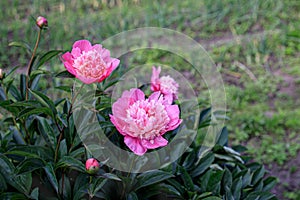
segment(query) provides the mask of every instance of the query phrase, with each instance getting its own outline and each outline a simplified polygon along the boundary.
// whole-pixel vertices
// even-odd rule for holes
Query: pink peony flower
[[[179,86],[174,79],[169,76],[163,76],[159,78],[159,75],[161,71],[161,67],[159,66],[157,70],[153,65],[152,69],[151,86],[151,90],[155,92],[156,91],[160,91],[164,96],[168,96],[173,100],[179,99],[177,95],[178,93],[178,88]]]
[[[97,172],[98,172],[98,171],[100,167],[99,163],[96,159],[92,158],[89,158],[86,162],[85,166],[88,173],[93,174]]]
[[[46,18],[44,17],[40,16],[36,19],[36,23],[39,28],[46,28],[48,26],[48,22]]]
[[[145,94],[139,89],[134,88],[129,91],[125,91],[122,95],[112,106],[112,115],[110,115],[111,122],[115,125],[117,129],[124,137],[124,142],[135,154],[142,155],[149,149],[153,149],[167,145],[168,141],[161,136],[168,131],[173,130],[179,126],[182,121],[179,117],[180,112],[177,105],[171,105],[169,101],[163,98],[160,92],[155,92],[147,99],[145,99]]]
[[[89,84],[96,82],[101,82],[111,74],[114,69],[116,69],[119,64],[120,60],[110,57],[110,51],[104,48],[99,44],[92,46],[90,42],[86,40],[79,40],[74,43],[71,53],[67,52],[62,55],[64,65],[67,70],[77,78],[84,83]]]

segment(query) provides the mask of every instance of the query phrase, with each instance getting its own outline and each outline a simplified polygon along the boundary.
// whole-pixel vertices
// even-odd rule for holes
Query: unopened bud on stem
[[[97,173],[100,167],[99,162],[95,159],[93,158],[89,158],[86,162],[85,166],[88,173],[93,174]]]
[[[49,27],[48,26],[48,22],[46,18],[41,16],[40,16],[36,19],[36,23],[38,27],[42,29],[43,28]]]

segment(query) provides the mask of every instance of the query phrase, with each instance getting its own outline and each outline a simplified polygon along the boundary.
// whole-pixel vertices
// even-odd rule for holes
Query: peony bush
[[[202,149],[207,147],[198,139],[192,142],[186,151],[176,161],[159,169],[136,173],[119,171],[105,164],[110,160],[98,160],[89,150],[88,145],[84,144],[77,133],[79,128],[73,118],[75,103],[79,95],[72,85],[53,88],[45,88],[41,86],[43,78],[48,79],[79,80],[82,85],[79,90],[85,85],[92,85],[96,87],[97,100],[92,102],[96,105],[93,111],[106,136],[118,147],[135,155],[139,158],[150,152],[154,152],[167,146],[183,125],[184,116],[181,112],[184,105],[179,101],[179,90],[181,86],[171,75],[159,76],[164,68],[153,66],[151,78],[148,85],[123,91],[121,97],[113,101],[112,105],[105,103],[111,101],[111,89],[120,80],[120,76],[117,72],[122,66],[119,59],[111,57],[110,51],[99,44],[92,45],[89,40],[79,40],[74,43],[71,51],[54,50],[44,53],[38,52],[38,45],[42,34],[48,26],[48,20],[40,15],[35,22],[38,28],[38,36],[34,49],[28,49],[31,54],[25,75],[15,73],[17,68],[7,69],[0,69],[1,140],[0,145],[0,199],[149,199],[191,199],[195,200],[242,199],[250,200],[257,199],[278,199],[270,192],[276,183],[276,178],[268,176],[267,172],[261,164],[253,162],[244,152],[246,148],[242,146],[228,147],[228,133],[226,127],[222,129],[214,147],[203,154]],[[212,124],[212,120],[221,116],[211,112],[211,108],[201,108],[198,129],[199,133]],[[62,63],[60,73],[56,74],[40,69],[52,59],[60,59]],[[51,94],[57,90],[70,94],[64,96]],[[30,47],[18,42],[12,42],[12,46]],[[88,93],[82,97],[89,97]]]

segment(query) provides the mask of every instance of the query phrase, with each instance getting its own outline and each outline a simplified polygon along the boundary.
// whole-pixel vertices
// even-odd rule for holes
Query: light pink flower
[[[155,92],[155,91],[159,91],[165,96],[171,97],[173,101],[174,100],[178,99],[178,95],[177,97],[178,92],[178,88],[179,86],[174,79],[169,76],[170,75],[166,76],[159,77],[161,71],[161,67],[159,66],[157,70],[153,65],[152,69],[151,86],[151,90]]]
[[[46,18],[44,17],[40,16],[36,19],[36,23],[39,28],[46,28],[48,26],[48,22]]]
[[[89,158],[86,162],[85,166],[88,173],[94,174],[94,173],[98,172],[98,171],[100,167],[99,163],[96,159],[92,158]]]
[[[123,92],[122,97],[115,102],[112,107],[112,115],[110,115],[111,122],[115,125],[117,129],[124,137],[124,142],[135,154],[142,155],[149,149],[153,149],[167,145],[168,141],[162,137],[167,131],[173,130],[179,126],[182,121],[179,117],[180,112],[177,105],[171,105],[169,101],[163,98],[160,92],[155,92],[147,99],[145,98],[145,94],[139,89],[134,88],[129,91]]]
[[[62,55],[64,65],[67,70],[77,78],[84,83],[88,84],[96,82],[101,82],[111,74],[114,69],[116,69],[119,64],[120,60],[110,57],[110,51],[104,48],[99,44],[92,46],[90,42],[86,40],[79,40],[74,43],[71,53],[67,52]]]

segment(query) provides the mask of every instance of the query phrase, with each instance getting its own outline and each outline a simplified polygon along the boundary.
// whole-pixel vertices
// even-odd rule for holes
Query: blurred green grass
[[[232,144],[245,144],[251,153],[258,160],[271,165],[275,163],[282,165],[299,152],[300,146],[300,86],[300,3],[296,0],[289,1],[285,0],[192,0],[184,1],[176,0],[172,1],[120,0],[85,0],[81,1],[69,0],[60,1],[32,0],[19,1],[9,0],[0,2],[0,35],[0,68],[8,69],[17,65],[25,67],[28,59],[26,52],[18,48],[8,46],[9,42],[23,40],[33,45],[37,34],[34,19],[40,15],[47,17],[49,24],[49,28],[43,35],[40,49],[46,51],[52,49],[59,49],[68,50],[76,39],[88,39],[94,43],[98,43],[107,38],[123,31],[141,27],[161,27],[168,28],[182,32],[199,42],[206,48],[216,64],[223,77],[227,94],[227,103],[231,120],[226,122],[230,133],[230,140]],[[170,57],[169,53],[155,50],[150,52],[139,51],[135,52],[127,64],[148,62],[159,63],[163,58],[165,63],[171,65],[175,62],[179,65],[185,66],[185,60]],[[209,95],[203,83],[196,84],[202,98],[209,104]],[[62,65],[58,59],[47,66],[61,72]],[[296,196],[289,192],[287,196]]]

